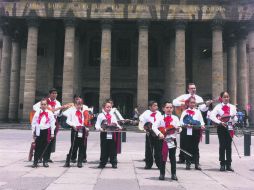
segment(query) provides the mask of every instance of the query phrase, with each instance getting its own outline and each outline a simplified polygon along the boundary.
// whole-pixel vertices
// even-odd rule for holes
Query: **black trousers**
[[[218,126],[217,130],[219,141],[219,157],[220,165],[224,165],[231,166],[232,158],[232,139],[230,135],[228,130],[224,127],[222,126]],[[226,154],[226,161],[225,158],[225,152]]]
[[[110,162],[112,165],[116,165],[117,163],[117,157],[116,144],[112,136],[112,139],[107,139],[107,133],[105,132],[101,132],[100,135],[101,145],[101,149],[100,164],[104,166],[107,164],[108,160],[108,158],[110,158]],[[112,135],[113,137],[113,134]]]
[[[192,131],[192,135],[187,135],[187,131],[186,129],[185,134],[186,145],[185,149],[186,151],[193,155],[193,157],[192,159],[189,155],[185,154],[186,164],[191,164],[191,161],[194,161],[195,165],[198,165],[199,163],[199,148],[200,134],[200,130],[194,130]]]
[[[158,137],[154,136],[153,137],[150,133],[149,135],[146,135],[145,148],[145,158],[146,166],[151,167],[152,167],[153,163],[154,159],[155,161],[156,165],[159,169],[160,165],[160,158],[159,154],[161,154],[160,143]]]
[[[87,141],[87,137],[85,137],[86,139],[84,139],[84,146],[83,159],[87,159]],[[73,149],[73,153],[71,159],[71,160],[75,160],[77,157],[77,153],[78,147],[76,146],[75,145]],[[73,138],[72,137],[71,142],[73,142]],[[73,131],[72,132],[73,134]]]
[[[43,129],[45,130],[40,130],[40,136],[36,137],[35,144],[36,142],[34,157],[34,162],[37,163],[38,163],[38,161],[41,157],[42,155],[43,161],[47,162],[48,158],[49,160],[50,150],[51,150],[49,146],[48,147],[47,146],[48,144],[48,133],[50,133],[51,132],[47,129]],[[44,153],[43,155],[43,151],[45,151]],[[47,149],[45,149],[46,147],[47,147]]]
[[[183,129],[183,130],[180,134],[180,148],[184,150],[186,150],[186,137],[185,139],[186,134],[185,130],[187,129]],[[185,161],[185,153],[181,151],[180,150],[179,157],[179,161]]]
[[[73,129],[71,129],[71,146],[69,152],[68,156],[67,154],[67,158],[66,162],[70,163],[70,159],[74,153],[75,154],[77,155],[77,150],[78,152],[78,162],[82,162],[83,161],[84,153],[84,134],[82,138],[80,137],[78,137],[78,132],[77,132]]]
[[[176,174],[176,148],[177,147],[168,149],[169,152],[168,153],[169,160],[171,165],[171,175]],[[167,162],[163,161],[162,156],[162,150],[163,140],[159,140],[159,145],[160,151],[161,153],[159,154],[161,163],[160,166],[160,173],[161,175],[165,175],[165,171],[166,163]],[[175,143],[176,145],[176,140]]]

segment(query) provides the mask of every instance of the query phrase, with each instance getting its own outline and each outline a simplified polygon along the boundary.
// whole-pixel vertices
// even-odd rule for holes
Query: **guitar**
[[[181,101],[181,106],[175,106],[175,109],[174,110],[176,115],[180,117],[181,117],[182,112],[186,109],[188,108],[189,100],[189,99],[185,100],[181,100],[180,103]],[[200,105],[209,103],[210,104],[214,102],[219,102],[219,100],[217,97],[216,99],[204,101],[202,102],[196,103],[196,107],[200,106]]]
[[[197,120],[195,120],[189,115],[185,115],[183,119],[183,123],[186,124],[180,127],[184,128],[188,128],[199,129],[201,128],[201,122]]]

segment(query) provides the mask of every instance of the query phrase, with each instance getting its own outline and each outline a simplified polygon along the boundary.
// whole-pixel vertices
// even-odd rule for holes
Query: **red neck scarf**
[[[111,118],[112,116],[108,113],[107,112],[105,116],[109,125],[110,123],[111,125]]]
[[[171,116],[172,115],[168,115],[164,118],[165,126],[166,127],[170,125],[170,124],[173,120]]]
[[[186,113],[191,116],[194,116],[195,115],[195,111],[189,109],[185,111],[187,112]]]
[[[156,116],[156,112],[155,112],[150,115],[150,116],[154,118],[154,123],[156,121],[156,117],[154,116]]]
[[[224,114],[228,114],[229,116],[230,112],[230,107],[229,106],[225,104],[225,105],[222,106],[222,111],[223,109]]]
[[[51,108],[55,108],[56,104],[56,101],[55,100],[51,100],[49,97],[47,100],[48,105],[52,106],[51,107]]]
[[[48,112],[44,111],[42,111],[39,115],[38,121],[37,119],[38,124],[40,124],[42,117],[45,116],[46,118],[46,123],[50,123],[49,122]]]
[[[79,110],[77,110],[76,113],[76,115],[78,118],[79,123],[82,125],[82,112]]]

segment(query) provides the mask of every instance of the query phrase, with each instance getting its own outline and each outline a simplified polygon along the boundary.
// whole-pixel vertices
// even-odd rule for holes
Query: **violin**
[[[226,114],[220,115],[219,114],[216,116],[218,120],[219,119],[221,121],[227,123],[225,122],[229,122],[229,121],[232,116],[230,114]]]
[[[169,135],[175,133],[176,128],[172,125],[169,125],[165,127],[159,127],[158,129],[164,136]]]
[[[107,120],[105,120],[107,119],[103,120],[101,124],[101,128],[105,130],[106,131],[118,131],[119,129],[115,123],[108,124]]]
[[[84,118],[84,125],[87,127],[92,127],[92,122],[91,122],[94,118],[94,116],[90,111],[86,110],[83,112]]]

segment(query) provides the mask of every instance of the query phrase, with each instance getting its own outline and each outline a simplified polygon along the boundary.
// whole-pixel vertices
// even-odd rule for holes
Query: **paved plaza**
[[[118,169],[112,169],[110,164],[103,170],[97,169],[100,152],[100,148],[99,133],[95,132],[91,133],[88,140],[88,163],[84,164],[84,167],[80,169],[73,165],[69,168],[63,168],[66,155],[70,146],[70,131],[60,131],[57,141],[57,152],[52,155],[54,163],[48,168],[40,167],[36,169],[31,168],[32,162],[28,162],[27,159],[31,141],[31,130],[20,130],[0,129],[0,189],[11,190],[36,190],[44,189],[51,190],[63,190],[67,189],[80,190],[78,189],[87,190],[149,190],[180,189],[197,190],[202,189],[206,190],[209,189],[216,190],[230,189],[234,190],[239,189],[243,190],[254,189],[254,161],[253,156],[247,157],[243,156],[243,137],[234,139],[243,158],[239,159],[233,146],[233,161],[232,165],[236,172],[221,172],[218,170],[219,166],[218,157],[218,140],[216,135],[211,135],[209,145],[204,143],[204,138],[200,146],[202,171],[197,171],[193,169],[190,171],[185,171],[185,165],[177,165],[177,175],[179,180],[177,182],[170,179],[170,164],[167,162],[166,181],[158,181],[159,171],[154,165],[152,170],[144,170],[145,163],[142,161],[144,158],[144,134],[138,133],[127,133],[127,142],[122,144],[122,154],[118,155]],[[254,152],[253,145],[250,152]]]

